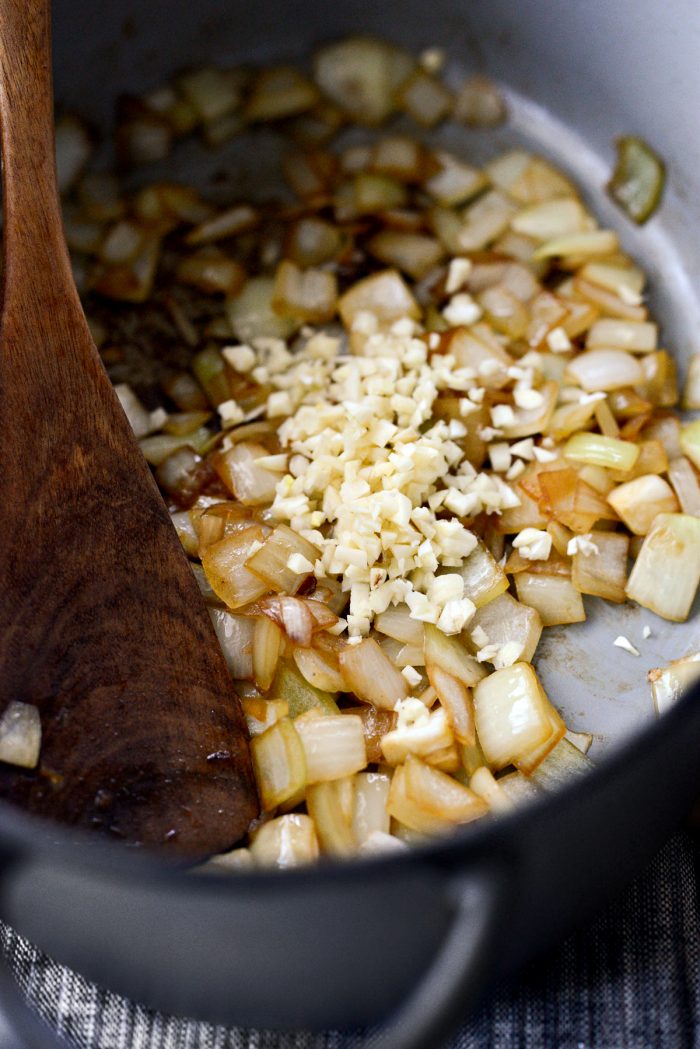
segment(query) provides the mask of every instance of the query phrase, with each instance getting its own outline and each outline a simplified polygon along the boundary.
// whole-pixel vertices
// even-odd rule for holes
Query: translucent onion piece
[[[401,88],[397,96],[398,105],[420,125],[427,128],[432,128],[444,120],[450,112],[453,101],[451,93],[441,82],[422,70],[418,68]]]
[[[456,825],[469,822],[486,814],[488,807],[484,801],[467,788],[449,776],[431,767],[413,756],[409,756],[404,767],[396,771],[392,780],[388,806],[390,814],[401,823],[415,831],[428,834],[438,833]]]
[[[432,270],[442,259],[444,255],[443,248],[437,240],[424,234],[407,231],[387,229],[375,234],[367,243],[366,247],[369,253],[387,265],[393,266],[407,274],[415,280],[419,280]]]
[[[125,383],[115,385],[114,390],[135,436],[138,439],[145,437],[152,429],[150,412],[147,411],[131,387]]]
[[[397,719],[397,715],[392,711],[380,710],[369,704],[349,707],[344,707],[341,712],[345,715],[351,715],[358,716],[362,722],[368,763],[378,764],[383,761],[383,755],[380,743],[382,737],[395,728]]]
[[[511,763],[528,773],[546,756],[547,748],[552,749],[565,732],[565,725],[549,701],[532,667],[522,662],[495,672],[478,684],[474,692],[475,715],[478,735],[489,765],[498,771]]]
[[[565,785],[572,780],[588,773],[594,768],[594,763],[568,740],[563,738],[557,744],[535,769],[530,774],[539,787],[544,790],[555,790]]]
[[[325,654],[312,648],[295,647],[293,653],[294,660],[299,670],[308,683],[321,690],[328,692],[338,692],[346,689],[345,681],[336,664]]]
[[[467,651],[463,643],[457,637],[447,636],[436,626],[425,623],[425,659],[427,667],[437,666],[454,677],[468,687],[476,685],[486,674],[484,667],[475,660]]]
[[[309,605],[306,601],[287,595],[281,595],[264,599],[258,606],[259,610],[264,614],[270,617],[282,627],[290,640],[300,646],[307,647],[311,644],[315,624],[315,620],[309,609]]]
[[[489,643],[501,646],[513,642],[521,647],[520,659],[525,662],[531,662],[540,639],[543,625],[536,607],[528,607],[529,603],[517,600],[508,593],[503,593],[490,603],[479,609],[467,628],[467,634],[472,632],[479,626],[489,638]],[[480,647],[470,640],[470,645],[475,651]],[[520,577],[520,573],[516,578],[516,583]]]
[[[473,76],[466,80],[456,97],[453,110],[453,116],[455,120],[468,126],[481,128],[498,126],[506,119],[507,111],[504,99],[494,83],[484,76]]]
[[[410,611],[405,604],[390,606],[386,611],[379,614],[375,617],[373,625],[376,630],[389,637],[406,644],[422,646],[424,639],[424,623],[411,617]]]
[[[418,755],[425,758],[443,751],[454,743],[455,738],[445,709],[437,708],[426,717],[405,727],[396,727],[381,738],[381,749],[387,764],[397,765],[404,761],[409,754]]]
[[[238,204],[212,217],[204,220],[187,233],[185,240],[190,245],[210,244],[220,240],[236,236],[256,228],[260,221],[259,212],[252,206],[248,204]]]
[[[463,204],[487,187],[488,181],[481,170],[444,151],[440,151],[435,154],[435,159],[440,169],[428,179],[425,185],[426,191],[441,205],[448,207]]]
[[[515,211],[515,207],[509,199],[498,190],[490,190],[478,198],[475,203],[468,205],[462,216],[462,224],[457,236],[458,251],[455,253],[479,251],[486,247],[506,230]]]
[[[281,315],[294,317],[309,323],[322,323],[331,320],[335,314],[337,299],[337,280],[333,273],[323,270],[314,269],[302,270],[294,263],[285,259],[278,266],[275,277],[272,302],[273,309]]]
[[[246,506],[257,506],[271,503],[275,495],[276,486],[282,476],[282,472],[274,472],[258,464],[256,460],[267,457],[268,453],[264,446],[251,442],[239,442],[232,448],[222,453],[215,459],[214,464],[218,474],[237,500]]]
[[[624,350],[598,348],[586,351],[568,362],[568,373],[585,392],[610,391],[643,383],[644,374],[639,360]]]
[[[341,857],[350,855],[356,851],[357,845],[352,825],[352,814],[347,812],[344,796],[353,791],[353,782],[346,780],[337,780],[330,782],[320,782],[309,787],[306,793],[306,802],[308,811],[313,820],[322,849],[324,853]]]
[[[295,665],[285,659],[280,661],[275,677],[269,692],[269,698],[276,698],[283,699],[288,703],[289,715],[293,719],[312,710],[333,716],[338,713],[338,707],[333,696],[328,692],[315,687],[304,678]]]
[[[254,624],[252,656],[252,668],[254,681],[262,691],[267,691],[271,686],[276,670],[283,643],[283,635],[278,625],[267,616],[260,616],[253,620]]]
[[[293,66],[280,66],[261,70],[256,77],[244,108],[244,118],[250,122],[268,121],[288,118],[311,109],[319,100],[319,92],[315,85],[311,82]]]
[[[459,680],[434,664],[428,671],[430,682],[435,689],[441,704],[445,709],[456,740],[463,744],[473,745],[476,739],[476,733],[471,692]]]
[[[256,600],[268,591],[268,586],[246,569],[245,562],[250,554],[252,544],[263,541],[265,536],[263,529],[257,525],[229,536],[209,546],[202,554],[202,563],[206,576],[214,591],[230,608],[236,609]]]
[[[42,737],[41,719],[38,708],[33,705],[18,701],[10,701],[0,718],[0,761],[24,768],[36,768],[39,762]]]
[[[359,846],[371,839],[377,833],[390,834],[390,819],[387,807],[391,778],[386,773],[372,772],[359,772],[355,778],[355,792],[352,828],[355,840]]]
[[[289,713],[287,700],[273,700],[256,696],[242,696],[241,702],[249,734],[252,737],[261,734],[280,720],[287,717]]]
[[[672,488],[665,480],[657,475],[643,475],[617,487],[608,496],[608,501],[615,511],[632,533],[645,536],[649,531],[658,513],[675,513],[679,508],[678,501]]]
[[[490,810],[494,813],[503,813],[512,810],[515,806],[512,799],[487,767],[481,766],[474,771],[469,782],[469,788],[488,805]]]
[[[585,553],[580,549],[573,555],[571,580],[574,587],[582,593],[600,597],[616,603],[622,603],[625,599],[625,590],[629,549],[629,536],[617,533],[594,531],[590,533],[590,542],[598,549]]]
[[[240,680],[253,680],[253,654],[255,621],[247,617],[234,614],[223,609],[210,608],[209,613],[229,670],[234,678]]]
[[[407,316],[416,319],[420,316],[420,309],[400,274],[394,270],[385,270],[357,282],[340,297],[338,308],[344,326],[349,330],[358,312],[370,312],[383,322],[390,322]]]
[[[535,574],[523,571],[515,576],[516,588],[519,600],[538,612],[543,626],[551,626],[585,621],[586,615],[581,595],[569,578],[557,575]]]
[[[359,717],[338,715],[334,716],[314,717],[307,720],[306,716],[298,718],[295,724],[303,745],[306,761],[308,782],[312,783],[335,780],[352,774],[366,767],[367,759],[362,722]]]
[[[614,348],[637,353],[647,353],[657,349],[658,327],[656,323],[607,319],[597,320],[589,330],[586,337],[586,348]]]
[[[183,548],[189,557],[196,557],[198,553],[198,538],[188,511],[176,511],[171,513],[170,518],[179,538]]]
[[[313,566],[321,554],[318,549],[286,525],[282,524],[277,526],[260,549],[256,550],[246,563],[246,567],[268,585],[269,589],[288,594],[294,594],[313,571]],[[295,567],[295,554],[310,566],[300,571]]]
[[[617,163],[608,187],[611,196],[636,223],[643,223],[653,214],[659,204],[665,180],[665,166],[661,159],[642,138],[635,136],[622,136],[617,141]]]
[[[258,337],[274,337],[286,339],[299,327],[299,320],[279,314],[273,307],[274,285],[274,278],[265,276],[257,276],[249,279],[235,297],[229,300],[227,307],[227,315],[234,335],[244,344]]]
[[[564,456],[573,461],[625,471],[633,468],[639,456],[639,446],[631,442],[590,433],[580,433],[572,436],[565,445],[563,451]]]
[[[492,601],[508,588],[508,581],[505,574],[483,542],[479,540],[478,545],[464,561],[459,571],[464,581],[464,596],[469,598],[478,609]]]
[[[394,666],[400,669],[408,666],[417,667],[423,666],[425,662],[423,649],[422,645],[407,644],[397,641],[392,638],[382,638],[379,643],[383,653],[388,657]]]
[[[262,809],[267,812],[273,810],[283,803],[289,803],[297,799],[301,800],[306,786],[306,763],[303,745],[292,721],[283,717],[265,732],[251,739],[250,750]]]
[[[700,419],[699,419],[681,428],[680,433],[680,447],[682,451],[693,464],[696,469],[700,470]]]
[[[374,639],[365,637],[358,645],[349,646],[340,652],[339,659],[341,672],[346,682],[347,690],[353,692],[362,700],[383,709],[392,710],[398,700],[407,697],[409,689],[406,680],[400,672],[395,668]]]
[[[686,514],[660,514],[656,518],[652,528],[645,538],[626,587],[626,596],[666,619],[682,622],[687,619],[700,579],[700,519]]]
[[[589,228],[590,218],[578,199],[571,197],[553,199],[528,206],[517,213],[511,221],[511,228],[515,231],[543,242],[571,234],[584,232]]]
[[[395,91],[410,76],[416,61],[408,54],[383,42],[370,37],[357,36],[327,45],[318,51],[314,60],[315,79],[325,96],[340,107],[355,122],[372,126],[380,125],[393,112]]]
[[[700,409],[700,353],[691,356],[688,363],[688,369],[686,381],[683,394],[683,408],[693,410]]]
[[[596,230],[584,232],[573,233],[550,240],[546,242],[533,253],[536,260],[554,257],[563,257],[570,256],[579,257],[604,255],[616,252],[619,246],[619,240],[616,232],[609,230]]]
[[[650,683],[655,708],[658,716],[666,710],[700,679],[700,653],[694,653],[681,659],[673,661],[665,667],[651,669],[648,673],[648,679]]]
[[[529,204],[564,196],[576,196],[576,190],[572,183],[555,167],[540,157],[532,155],[520,150],[514,150],[500,155],[486,165],[485,169],[492,181],[520,203]]]
[[[250,853],[256,866],[286,869],[313,862],[318,858],[319,850],[315,827],[312,819],[305,814],[294,813],[281,816],[260,825],[251,838]]]
[[[245,280],[245,271],[241,264],[216,249],[212,248],[202,250],[182,258],[178,263],[176,274],[179,281],[211,294],[236,295]]]
[[[65,114],[57,119],[55,126],[56,161],[58,189],[61,194],[67,193],[82,172],[92,153],[93,147],[90,134],[80,119],[71,114]]]
[[[668,466],[668,476],[679,502],[682,511],[693,516],[700,517],[700,487],[697,476],[690,463],[686,458],[681,456],[672,460]]]

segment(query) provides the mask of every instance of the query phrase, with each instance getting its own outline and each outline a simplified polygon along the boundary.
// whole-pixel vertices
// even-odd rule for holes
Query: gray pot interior
[[[196,63],[305,59],[318,41],[357,31],[377,33],[416,49],[441,45],[449,57],[449,75],[457,85],[466,72],[484,72],[499,81],[507,92],[511,114],[508,126],[489,133],[447,128],[433,136],[476,163],[519,142],[547,155],[575,176],[601,220],[619,229],[625,246],[650,273],[652,310],[663,320],[664,343],[682,359],[699,348],[700,301],[691,276],[700,271],[700,139],[695,132],[700,84],[700,10],[688,0],[661,5],[649,0],[536,0],[516,4],[505,0],[433,0],[427,20],[425,5],[414,0],[386,0],[381,4],[338,0],[333,4],[304,0],[184,4],[166,0],[105,4],[96,19],[93,6],[73,0],[56,0],[54,17],[57,100],[108,127],[117,93],[141,92],[160,84],[179,68]],[[589,598],[587,623],[547,631],[536,662],[548,690],[572,729],[594,733],[594,756],[654,718],[645,671],[697,648],[696,626],[670,624],[635,606],[613,606]],[[251,196],[274,192],[280,139],[263,129],[212,154],[194,142],[183,143],[166,165],[139,173],[140,181],[162,176],[199,184],[209,194]],[[642,134],[667,161],[669,179],[661,210],[640,231],[607,200],[604,189],[614,158],[614,138],[622,133]],[[617,634],[627,635],[642,651],[636,659],[612,645]],[[223,189],[211,186],[209,175],[223,169],[229,177]],[[643,639],[643,626],[651,627],[651,637]]]

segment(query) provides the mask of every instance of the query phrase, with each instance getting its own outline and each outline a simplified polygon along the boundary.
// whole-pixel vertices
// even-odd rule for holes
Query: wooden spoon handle
[[[258,808],[242,712],[200,595],[161,498],[101,364],[80,305],[64,243],[55,174],[48,0],[0,0],[0,121],[4,165],[5,261],[0,347],[0,711],[13,699],[37,705],[43,733],[40,768],[34,774],[0,764],[0,796],[62,821],[101,829],[135,844],[165,845],[190,857],[220,851],[239,840]]]
[[[27,289],[31,288],[31,302],[37,310],[69,310],[73,318],[84,318],[73,279],[69,257],[62,231],[62,219],[56,181],[49,0],[2,0],[0,8],[0,138],[2,145],[5,232],[5,310],[13,311],[19,307],[25,314],[28,304]]]

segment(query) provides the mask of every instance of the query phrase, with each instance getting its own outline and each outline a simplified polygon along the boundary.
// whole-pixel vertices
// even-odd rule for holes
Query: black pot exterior
[[[209,878],[164,869],[150,859],[63,832],[0,806],[0,844],[6,856],[0,911],[4,919],[54,957],[102,984],[165,1011],[217,1021],[264,1027],[317,1028],[374,1023],[400,1004],[437,955],[455,917],[454,885],[473,882],[479,892],[490,879],[498,889],[488,952],[480,950],[474,962],[480,984],[508,973],[592,913],[608,895],[622,887],[653,854],[700,790],[700,690],[611,758],[585,780],[510,817],[466,828],[452,839],[400,856],[293,872]],[[557,25],[552,27],[546,0],[519,5],[500,0],[432,4],[428,36],[423,4],[392,0],[372,7],[343,0],[334,5],[287,0],[242,5],[150,3],[105,4],[98,26],[79,0],[57,0],[56,9],[58,95],[103,121],[116,88],[143,90],[183,63],[233,53],[291,55],[316,39],[366,27],[419,46],[463,41],[474,67],[490,69],[542,103],[550,102],[590,140],[610,139],[613,127],[604,108],[606,93],[616,89],[628,130],[639,115],[658,132],[654,139],[691,184],[700,169],[682,149],[688,143],[675,125],[669,130],[657,95],[649,89],[636,100],[624,78],[630,56],[622,55],[617,88],[590,39],[612,60],[606,35],[624,39],[634,56],[634,41],[658,30],[658,47],[670,49],[677,30],[660,20],[652,1],[556,5]],[[591,103],[586,107],[566,71],[567,41],[581,40],[590,53]],[[671,197],[668,229],[678,234],[688,266],[700,258],[681,195]],[[678,18],[699,19],[687,3],[673,4]],[[93,63],[76,61],[78,39]],[[682,337],[685,328],[674,313],[671,332]],[[637,25],[641,8],[648,20],[645,30]],[[682,49],[679,67],[692,64]]]

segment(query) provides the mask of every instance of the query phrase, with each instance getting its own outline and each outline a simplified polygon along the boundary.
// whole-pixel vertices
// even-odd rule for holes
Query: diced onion
[[[266,731],[250,740],[250,750],[261,804],[264,811],[270,811],[285,803],[291,803],[302,798],[307,783],[304,747],[292,721],[287,718],[282,718]]]
[[[392,710],[398,700],[407,697],[409,689],[406,680],[400,672],[395,668],[374,639],[365,637],[359,644],[347,648],[341,651],[339,658],[341,672],[346,682],[347,690],[353,692],[362,700],[383,709]]]
[[[700,581],[700,519],[688,514],[658,514],[651,529],[645,538],[626,587],[626,596],[666,619],[682,622],[687,618]]]
[[[622,350],[612,349],[591,349],[568,362],[568,374],[587,392],[609,391],[639,384],[644,380],[643,370],[638,360],[630,354]]]
[[[259,616],[254,621],[253,641],[252,650],[252,673],[258,687],[263,691],[267,691],[271,686],[276,670],[282,647],[283,638],[280,628],[273,620],[266,616]]]
[[[668,466],[668,476],[679,502],[682,511],[693,516],[700,517],[700,487],[697,476],[690,463],[685,457],[680,457],[671,460]]]
[[[388,808],[390,815],[412,830],[427,834],[437,833],[455,825],[469,822],[485,814],[488,808],[485,802],[466,787],[440,771],[432,768],[414,756],[409,756],[404,766],[395,772],[390,789]]]
[[[411,617],[409,608],[404,604],[392,606],[375,617],[374,626],[377,631],[405,644],[423,646],[424,638],[424,623]]]
[[[387,774],[378,772],[359,772],[355,778],[355,791],[352,827],[355,840],[360,847],[379,833],[388,835],[390,830],[390,819],[387,807],[391,779]]]
[[[648,674],[654,703],[657,714],[663,713],[700,679],[700,653],[694,653],[683,658],[673,661],[665,667],[651,669]]]
[[[474,693],[475,712],[478,736],[489,764],[497,770],[512,764],[529,773],[546,754],[545,747],[553,748],[564,733],[565,726],[549,701],[532,667],[522,662],[495,672],[478,684]]]
[[[657,475],[650,474],[638,477],[615,488],[608,496],[608,501],[629,530],[638,535],[647,535],[658,513],[674,513],[679,509],[678,502],[672,488],[665,480]]]
[[[42,732],[40,714],[36,706],[18,701],[9,701],[0,719],[0,761],[20,767],[31,769],[38,765],[41,750]]]
[[[249,442],[238,442],[234,447],[220,455],[215,462],[215,467],[219,475],[235,497],[245,506],[256,506],[270,503],[274,497],[277,484],[283,473],[276,473],[258,464],[257,460],[263,458],[268,454],[264,446]]]
[[[627,562],[629,550],[629,536],[612,532],[592,531],[590,535],[590,542],[595,549],[584,550],[578,549],[572,559],[572,573],[571,580],[575,588],[584,594],[601,597],[617,603],[622,603],[625,599],[625,587],[627,575]]]
[[[262,824],[254,833],[250,847],[250,853],[256,866],[287,869],[313,862],[318,858],[319,850],[314,821],[305,814],[293,813],[280,816]]]
[[[293,654],[296,665],[306,681],[316,688],[329,692],[338,692],[346,689],[345,681],[338,668],[337,663],[333,663],[327,655],[313,648],[299,646],[294,648]]]
[[[350,775],[364,768],[367,761],[362,723],[359,717],[338,715],[334,716],[306,718],[302,716],[296,720],[295,724],[304,749],[306,761],[308,783],[313,783],[334,780]]]
[[[570,579],[557,575],[535,574],[523,571],[515,576],[518,599],[538,612],[543,626],[552,626],[562,624],[581,622],[587,619],[580,591],[575,588]]]
[[[503,593],[488,604],[479,609],[466,630],[473,632],[478,626],[485,632],[491,644],[502,646],[511,643],[519,646],[521,650],[519,658],[527,662],[531,661],[538,645],[543,625],[535,607],[528,607],[528,602],[522,603],[522,599],[516,600],[508,593]]]
[[[268,587],[245,567],[245,562],[250,554],[251,546],[264,539],[264,531],[258,526],[254,526],[229,536],[209,546],[202,554],[202,564],[209,582],[217,595],[232,609],[240,608],[267,593]]]
[[[362,312],[368,312],[376,316],[380,321],[389,322],[406,316],[416,319],[420,314],[420,310],[408,287],[396,270],[386,270],[359,281],[341,296],[338,305],[339,312],[344,325],[349,329],[357,315]]]
[[[639,455],[639,446],[631,442],[592,433],[579,433],[572,436],[565,445],[563,451],[564,456],[573,461],[625,471],[633,469]]]
[[[229,670],[235,679],[248,680],[253,679],[253,656],[255,623],[252,619],[220,609],[210,608],[209,613]]]
[[[308,811],[313,820],[323,852],[337,856],[351,855],[357,848],[352,822],[352,810],[347,811],[348,807],[345,802],[348,795],[352,798],[353,788],[352,780],[342,779],[329,782],[319,782],[309,787],[306,794],[306,802]]]
[[[566,739],[561,739],[557,744],[536,768],[532,771],[531,775],[539,787],[545,790],[555,790],[565,785],[573,779],[581,776],[591,771],[594,766],[593,762],[570,742]]]

